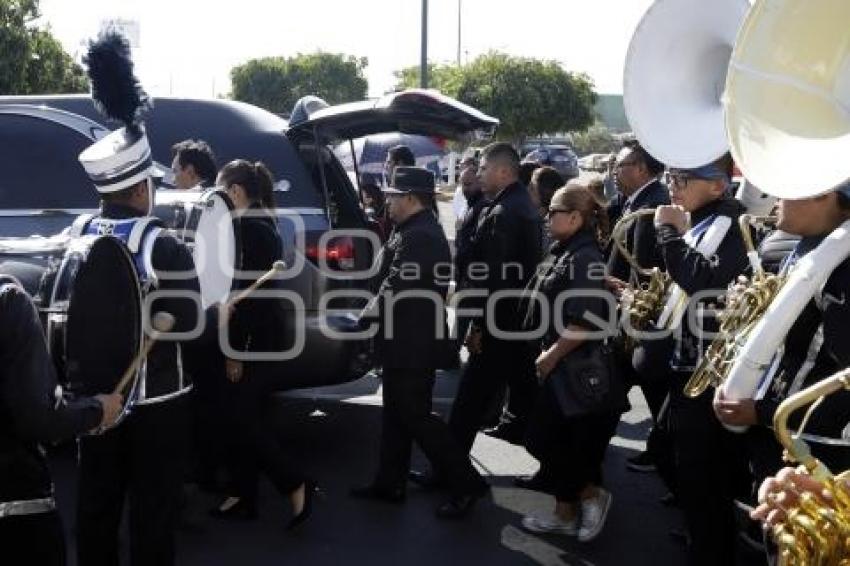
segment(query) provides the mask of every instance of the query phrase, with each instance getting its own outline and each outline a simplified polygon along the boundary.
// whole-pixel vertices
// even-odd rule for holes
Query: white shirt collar
[[[624,205],[624,209],[629,208],[632,204],[637,198],[640,193],[647,187],[655,182],[657,179],[654,178],[642,186],[629,196],[626,201]]]

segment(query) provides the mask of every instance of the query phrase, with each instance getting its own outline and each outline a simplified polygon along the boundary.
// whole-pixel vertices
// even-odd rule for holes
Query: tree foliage
[[[368,59],[340,54],[318,52],[307,54],[298,54],[293,57],[270,57],[254,59],[231,69],[232,98],[262,107],[276,113],[288,113],[299,98],[310,94],[317,95],[332,105],[366,98],[368,83],[364,75],[364,70],[368,63]]]
[[[61,45],[52,35],[49,29],[40,29],[31,23],[39,17],[38,0],[0,0],[0,94],[39,94],[85,92],[87,88],[87,81],[83,70],[63,49]]]
[[[572,134],[573,145],[576,151],[579,155],[585,155],[593,153],[609,153],[617,151],[622,144],[618,139],[614,137],[605,125],[598,122],[585,131]]]
[[[558,62],[511,56],[503,53],[490,52],[477,58],[470,64],[460,67],[449,65],[430,65],[429,85],[445,93],[500,119],[501,124],[497,133],[498,137],[518,142],[525,138],[563,132],[584,130],[594,122],[593,106],[596,98],[591,79],[585,75],[566,71]],[[415,87],[419,83],[417,66],[396,72],[399,88]]]

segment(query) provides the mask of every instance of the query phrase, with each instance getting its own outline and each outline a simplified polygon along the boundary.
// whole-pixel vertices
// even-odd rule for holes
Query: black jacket
[[[558,330],[574,324],[593,330],[604,330],[607,326],[598,321],[613,321],[616,313],[611,313],[609,305],[617,302],[611,295],[611,303],[606,304],[603,294],[610,294],[603,285],[605,267],[602,253],[595,235],[589,231],[583,230],[566,241],[553,243],[547,256],[539,266],[536,275],[529,284],[529,290],[540,294],[550,309],[558,305],[560,310],[552,311],[542,345],[547,348],[559,338]],[[542,321],[539,316],[540,302],[530,301],[524,305],[525,318],[523,328],[531,331]],[[561,295],[567,297],[562,302],[556,299]],[[589,291],[581,295],[580,291]]]
[[[847,328],[850,317],[850,304],[846,300],[850,294],[850,259],[846,259],[832,272],[822,291],[820,300],[811,299],[787,334],[782,357],[772,383],[762,400],[755,401],[759,423],[765,426],[772,426],[772,419],[778,405],[791,393],[815,383],[850,365],[850,333]],[[843,430],[850,420],[850,392],[843,390],[826,398],[822,404],[813,414],[805,431],[832,438],[840,438]],[[810,346],[820,327],[823,341],[814,360],[814,365],[795,391],[790,390],[798,371],[807,359]],[[804,255],[816,247],[823,238],[805,238],[801,242],[797,253]],[[794,427],[805,411],[801,411],[792,416]]]
[[[467,199],[468,207],[461,221],[456,234],[455,243],[455,276],[457,289],[464,286],[467,278],[466,271],[470,262],[470,254],[481,213],[487,204],[487,201],[481,193],[474,195],[472,199]]]
[[[30,298],[13,278],[0,275],[0,502],[40,498],[52,495],[52,485],[47,464],[39,443],[64,440],[95,428],[102,419],[101,405],[94,398],[85,397],[67,402],[56,400],[57,379],[52,361],[49,356],[39,318]]]
[[[268,353],[280,351],[283,347],[283,315],[282,306],[279,300],[265,297],[245,298],[237,305],[229,326],[230,344],[235,350]],[[275,218],[261,207],[252,207],[251,214],[241,217],[240,223],[242,254],[241,270],[248,272],[266,272],[271,269],[274,262],[283,259],[283,250]],[[236,279],[235,289],[240,291],[247,288],[256,281],[257,277]],[[260,287],[261,291],[279,288],[279,280],[272,279]]]
[[[652,216],[647,216],[632,223],[626,231],[626,246],[632,253],[641,267],[649,268],[656,267],[663,269],[663,260],[656,242],[656,233]],[[669,191],[662,183],[656,180],[641,191],[630,206],[630,213],[643,209],[653,209],[659,206],[670,204]],[[629,283],[632,271],[631,267],[622,256],[612,242],[606,251],[609,274]],[[627,198],[620,192],[609,204],[607,211],[612,229],[623,215]]]
[[[181,367],[180,353],[176,342],[160,340],[155,344],[147,360],[147,387],[146,394],[149,398],[173,392]],[[170,234],[163,232],[156,238],[152,250],[151,262],[155,273],[160,274],[171,272],[195,272],[195,266],[191,253],[185,244]],[[166,311],[176,318],[173,333],[189,332],[197,328],[199,321],[197,302],[184,298],[168,297],[158,299],[152,302],[150,312]],[[200,298],[200,285],[196,276],[175,278],[166,276],[158,276],[158,291],[175,291],[185,294],[194,293],[196,297]],[[109,219],[121,219],[141,217],[141,213],[130,207],[113,204],[105,204],[101,211],[101,217]]]
[[[727,287],[737,276],[745,273],[749,265],[744,242],[737,225],[737,219],[744,211],[743,204],[732,198],[725,197],[704,206],[691,214],[691,223],[695,226],[712,216],[727,216],[733,221],[714,254],[708,258],[686,243],[682,237],[672,225],[662,225],[657,232],[657,239],[667,271],[672,281],[679,285],[689,297],[708,290],[714,299],[725,294]],[[707,337],[694,335],[688,323],[691,311],[700,306],[694,301],[688,301],[688,309],[682,319],[682,333],[677,341],[673,364],[674,369],[691,370],[710,341]],[[702,328],[711,333],[717,330],[717,320],[703,320]],[[703,300],[702,304],[715,301]]]
[[[385,368],[398,369],[433,369],[439,367],[442,352],[451,346],[448,339],[445,318],[445,298],[449,279],[441,276],[451,264],[450,250],[443,229],[430,210],[422,210],[397,226],[379,255],[380,269],[376,279],[376,301],[379,329],[376,342],[379,357]],[[395,298],[402,292],[429,292],[432,297]],[[389,321],[393,331],[387,326]]]
[[[489,296],[498,291],[508,290],[517,292],[517,297],[498,300],[495,309],[495,320],[486,320],[483,326],[485,345],[491,338],[487,328],[492,323],[501,331],[519,331],[523,318],[520,308],[519,296],[535,272],[536,267],[541,258],[541,219],[525,187],[517,182],[503,189],[482,211],[478,226],[470,248],[470,262],[486,267],[486,272],[482,269],[477,276],[477,268],[472,265],[467,287],[486,290]],[[485,311],[485,299],[476,301],[475,306]]]

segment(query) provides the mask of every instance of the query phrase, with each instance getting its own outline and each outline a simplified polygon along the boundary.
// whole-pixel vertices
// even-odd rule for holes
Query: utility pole
[[[428,69],[427,54],[428,40],[427,36],[428,28],[428,0],[422,0],[421,42],[420,82],[420,87],[424,89],[428,88]]]
[[[461,47],[462,15],[462,0],[458,0],[457,28],[457,66],[460,67],[462,63],[461,60]]]

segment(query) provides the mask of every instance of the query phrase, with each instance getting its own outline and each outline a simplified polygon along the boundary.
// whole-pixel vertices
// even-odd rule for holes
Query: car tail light
[[[331,269],[347,270],[351,270],[355,268],[355,250],[354,243],[351,237],[343,236],[345,237],[330,238],[321,250],[318,244],[309,244],[306,249],[306,254],[307,258],[318,263],[322,257]]]

